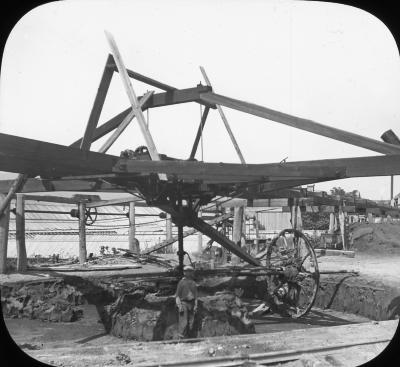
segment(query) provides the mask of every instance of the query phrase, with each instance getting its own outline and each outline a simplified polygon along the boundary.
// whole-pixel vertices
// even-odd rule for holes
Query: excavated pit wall
[[[1,297],[3,316],[8,317],[29,318],[55,322],[72,322],[84,316],[80,306],[87,303],[96,305],[99,314],[107,332],[117,336],[139,340],[151,340],[172,339],[177,336],[177,315],[173,296],[177,283],[177,277],[164,277],[135,279],[115,277],[84,278],[73,276],[35,281],[6,284],[1,285]],[[237,289],[243,290],[240,297],[262,299],[267,289],[266,277],[242,276],[209,276],[201,279],[196,279],[200,296],[199,315],[196,320],[195,336],[229,335],[255,332],[247,317],[247,311],[235,293]],[[314,306],[321,308],[327,308],[360,315],[375,320],[385,320],[398,318],[400,314],[400,290],[395,287],[360,277],[341,274],[342,275],[322,275],[318,295]]]

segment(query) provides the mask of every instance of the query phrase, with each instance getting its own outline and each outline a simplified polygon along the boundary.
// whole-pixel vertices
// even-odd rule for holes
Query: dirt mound
[[[351,237],[353,242],[353,248],[357,251],[366,253],[387,255],[394,254],[400,254],[400,224],[384,223],[377,223],[373,224],[363,223],[354,223],[350,228]]]

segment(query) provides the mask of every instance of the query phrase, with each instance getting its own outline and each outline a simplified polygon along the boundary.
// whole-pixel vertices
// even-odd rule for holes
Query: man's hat
[[[184,267],[183,270],[186,271],[194,271],[194,268],[192,266],[188,265]]]

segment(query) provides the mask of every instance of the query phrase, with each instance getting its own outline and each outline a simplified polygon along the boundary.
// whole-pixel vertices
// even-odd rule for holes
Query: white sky
[[[217,93],[255,103],[379,140],[382,133],[391,128],[400,136],[400,67],[396,44],[390,32],[383,23],[372,15],[356,8],[332,3],[289,1],[100,1],[69,1],[45,4],[26,14],[14,28],[7,42],[2,63],[0,89],[0,132],[67,145],[83,135],[109,49],[104,33],[105,28],[114,35],[127,67],[178,88],[195,87],[202,79],[198,65],[204,66]],[[225,108],[225,112],[247,163],[277,162],[288,156],[288,161],[374,155],[379,154],[370,151]],[[189,155],[200,117],[199,105],[194,103],[150,110],[150,128],[159,152],[185,159]],[[204,132],[204,161],[239,162],[238,158],[217,112],[211,110]],[[359,189],[363,197],[374,199],[389,199],[390,177],[339,180],[317,185],[317,189],[326,190],[338,185],[348,191]],[[130,106],[118,73],[114,75],[101,118],[100,124]],[[121,150],[145,144],[135,120],[108,153],[119,155]],[[140,95],[151,88],[133,80],[136,93]],[[395,194],[400,192],[400,178],[395,177]],[[97,150],[104,139],[93,145],[93,150]]]

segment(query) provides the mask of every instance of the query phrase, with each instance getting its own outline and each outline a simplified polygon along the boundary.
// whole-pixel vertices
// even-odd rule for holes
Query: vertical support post
[[[179,264],[178,271],[180,276],[183,276],[184,260],[184,246],[183,229],[183,225],[181,219],[182,218],[179,218],[178,223],[178,256]],[[178,199],[178,211],[181,216],[182,213],[182,199],[180,196]]]
[[[167,214],[166,223],[166,240],[169,241],[172,239],[172,224],[171,215],[169,214]],[[168,253],[172,253],[173,244],[170,245],[166,247],[166,252]]]
[[[199,254],[202,254],[203,250],[203,236],[201,232],[198,232],[198,248],[197,250]],[[202,213],[200,210],[198,213],[199,218],[201,218],[202,214]]]
[[[86,240],[86,234],[85,221],[86,217],[85,215],[86,209],[86,205],[83,201],[78,204],[79,218],[79,260],[80,264],[82,264],[86,261],[87,257]]]
[[[395,176],[391,175],[391,179],[390,194],[390,200],[392,201],[394,197],[394,187],[393,189],[394,183],[394,177]]]
[[[16,234],[17,256],[17,271],[22,272],[26,271],[27,265],[27,258],[25,238],[25,211],[24,194],[16,194]]]
[[[244,207],[242,206],[236,206],[238,207],[234,207],[234,211],[233,230],[232,239],[234,243],[241,247],[241,242],[243,227],[243,219]],[[237,264],[240,262],[240,258],[232,253],[231,257],[231,261],[233,264]]]
[[[259,252],[259,227],[258,214],[256,211],[255,216],[255,228],[256,236],[255,245],[257,253]]]
[[[6,272],[7,259],[8,239],[9,225],[10,209],[8,204],[4,209],[3,213],[0,217],[0,274],[5,274]],[[7,197],[0,193],[0,203],[2,203]]]
[[[138,254],[137,242],[135,237],[136,233],[135,222],[135,202],[130,202],[129,205],[129,249],[130,251]]]

